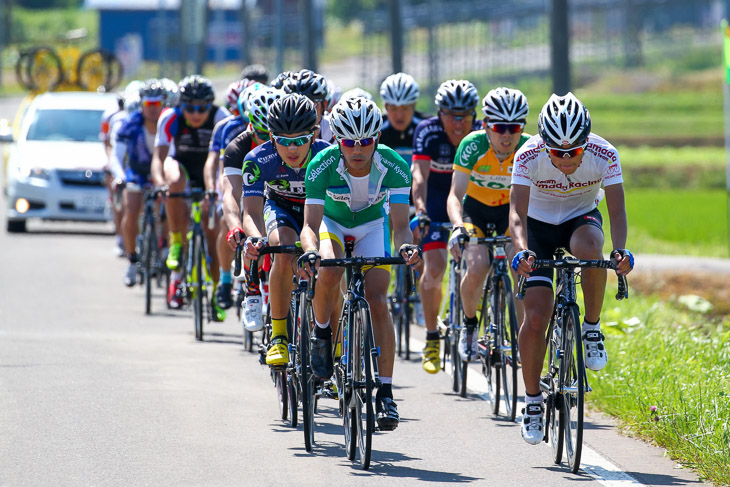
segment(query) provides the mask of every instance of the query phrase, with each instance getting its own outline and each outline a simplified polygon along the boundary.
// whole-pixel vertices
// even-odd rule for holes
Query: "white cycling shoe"
[[[250,296],[246,296],[242,304],[242,323],[245,330],[252,332],[260,331],[264,327],[262,311],[262,295],[252,295]]]
[[[542,402],[531,402],[526,404],[526,407],[522,409],[523,419],[521,426],[521,434],[524,440],[529,444],[536,445],[543,441],[544,437],[544,407]]]

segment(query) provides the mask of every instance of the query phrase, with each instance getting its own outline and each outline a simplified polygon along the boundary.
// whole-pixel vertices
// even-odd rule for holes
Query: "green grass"
[[[728,230],[727,197],[724,191],[657,190],[653,189],[626,189],[626,204],[629,227],[627,247],[636,253],[688,255],[720,257],[728,257]],[[605,252],[611,251],[610,225],[604,200],[599,207],[604,217],[604,230],[606,237]]]
[[[674,460],[697,471],[702,478],[719,485],[730,485],[730,396],[730,376],[727,371],[730,360],[730,319],[712,323],[704,315],[649,297],[633,296],[627,301],[616,303],[611,296],[615,286],[610,280],[602,320],[602,329],[607,336],[606,347],[610,358],[606,369],[589,377],[593,391],[588,397],[591,404],[616,417],[629,431],[666,449]]]

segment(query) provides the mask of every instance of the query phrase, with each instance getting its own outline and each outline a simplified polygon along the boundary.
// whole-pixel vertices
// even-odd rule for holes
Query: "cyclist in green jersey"
[[[343,256],[345,236],[353,236],[356,240],[353,256],[387,257],[391,250],[389,219],[393,224],[393,242],[410,265],[420,262],[418,247],[411,244],[412,236],[408,222],[408,210],[411,176],[408,164],[392,149],[377,144],[382,124],[381,112],[375,103],[362,97],[343,99],[332,109],[331,122],[337,144],[319,153],[308,166],[305,183],[306,195],[304,219],[301,241],[305,253],[299,260],[302,275],[311,277],[312,271],[309,262],[324,258],[339,258]],[[380,350],[378,361],[381,384],[376,395],[377,420],[381,430],[395,430],[399,421],[397,407],[392,394],[392,378],[395,353],[395,337],[387,301],[387,292],[390,280],[390,269],[377,267],[369,270],[365,277],[365,295],[370,306],[376,344]],[[332,340],[333,312],[344,269],[327,267],[319,269],[314,304],[316,326],[312,339],[312,370],[318,377],[328,378],[333,374]]]

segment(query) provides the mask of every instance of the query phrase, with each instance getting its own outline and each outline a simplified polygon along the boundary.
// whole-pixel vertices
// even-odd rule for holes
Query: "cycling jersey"
[[[383,123],[379,143],[386,145],[396,151],[410,165],[412,161],[413,149],[413,142],[415,130],[418,124],[429,117],[421,112],[415,111],[411,121],[404,131],[396,130],[387,119],[387,114],[383,114]]]
[[[462,172],[471,176],[467,187],[466,196],[472,198],[481,203],[488,206],[497,206],[509,204],[509,196],[514,157],[514,153],[501,162],[497,158],[496,154],[490,146],[489,139],[485,130],[477,130],[467,135],[460,144],[457,150],[453,166],[454,171]],[[521,147],[531,136],[523,134],[518,142],[517,149]]]
[[[329,143],[332,143],[334,139],[334,135],[331,129],[329,119],[329,114],[324,114],[320,122],[320,130],[319,139],[323,140]]]
[[[252,129],[248,129],[237,136],[226,146],[223,159],[224,170],[224,176],[241,176],[242,174],[244,159],[250,151],[257,147],[257,143]]]
[[[356,212],[351,210],[352,182],[337,144],[327,148],[317,154],[307,167],[305,186],[306,190],[306,204],[324,205],[324,215],[346,228],[351,228],[383,218],[387,223],[391,203],[407,204],[411,185],[411,174],[407,163],[394,150],[379,144],[373,156],[368,186],[368,206]]]
[[[448,223],[449,219],[446,208],[446,203],[451,184],[454,160],[456,149],[450,142],[439,117],[435,116],[419,123],[415,130],[413,146],[413,161],[422,160],[430,162],[430,172],[427,182],[427,191],[426,212],[432,221]],[[479,130],[479,124],[475,121],[472,130]]]
[[[146,129],[142,112],[136,111],[123,121],[122,125],[116,133],[115,145],[110,162],[111,169],[115,177],[120,177],[120,170],[128,182],[138,183],[142,181],[146,183],[149,178],[155,136]]]
[[[110,131],[112,122],[119,117],[123,118],[126,116],[126,112],[121,108],[115,107],[106,110],[103,112],[101,120],[99,137],[100,141],[105,142],[112,142]]]
[[[216,152],[220,154],[220,158],[222,159],[226,148],[231,141],[238,135],[246,130],[248,126],[248,121],[236,115],[230,115],[215,125],[211,138],[209,148],[209,152]]]
[[[565,175],[552,164],[544,143],[539,135],[532,136],[515,154],[515,166],[511,181],[513,185],[525,185],[531,187],[528,212],[528,216],[536,220],[556,225],[589,212],[597,207],[604,194],[601,183],[605,186],[623,183],[618,151],[615,147],[598,135],[590,133],[581,164],[573,174]]]

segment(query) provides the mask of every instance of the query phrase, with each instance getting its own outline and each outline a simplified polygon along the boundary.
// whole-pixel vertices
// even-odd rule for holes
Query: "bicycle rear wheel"
[[[275,383],[277,391],[277,395],[281,419],[285,421],[288,419],[289,407],[289,401],[287,371],[285,369],[275,371]]]
[[[143,233],[141,255],[145,289],[145,314],[150,315],[152,309],[151,305],[153,277],[153,267],[157,259],[157,241],[154,228],[154,220],[149,218],[146,212],[143,224]]]
[[[505,403],[506,414],[511,421],[515,421],[517,405],[517,330],[518,326],[510,279],[504,274],[499,281],[499,287],[496,294],[497,316],[496,322],[498,327],[500,364]]]
[[[314,440],[314,414],[316,405],[315,394],[315,377],[311,368],[310,339],[310,334],[311,328],[314,322],[312,311],[311,302],[308,302],[304,293],[302,293],[300,299],[300,316],[299,355],[301,362],[300,376],[302,409],[303,413],[303,424],[305,447],[306,451],[311,451]]]
[[[354,391],[354,401],[357,420],[358,448],[361,467],[365,470],[369,469],[372,449],[372,436],[375,429],[375,413],[373,403],[373,394],[374,384],[371,352],[374,347],[369,309],[365,303],[361,302],[356,309],[354,324],[354,331],[351,337],[353,341],[352,356]]]
[[[499,341],[497,336],[498,330],[494,325],[493,308],[493,290],[491,285],[492,277],[491,272],[486,279],[482,299],[482,310],[480,316],[480,327],[484,332],[484,337],[483,344],[479,345],[485,349],[480,355],[482,360],[482,369],[487,381],[487,390],[492,414],[498,415],[501,397],[500,391],[501,377],[499,370],[498,353],[496,345]]]
[[[562,320],[562,317],[553,315],[553,320],[551,323],[551,334],[548,338],[548,373],[543,380],[547,395],[546,402],[546,427],[550,445],[552,450],[554,463],[559,464],[562,459],[564,440],[563,432],[564,422],[563,413],[561,405],[562,401],[562,395],[558,393],[559,387],[559,371],[561,359],[558,355],[562,346],[562,338],[555,332],[557,324],[557,320]]]
[[[569,305],[564,315],[563,330],[565,336],[565,350],[561,373],[563,384],[563,397],[562,406],[564,417],[565,446],[566,454],[571,471],[576,474],[579,469],[582,451],[583,431],[584,395],[586,382],[580,319],[577,305]]]
[[[405,305],[403,316],[404,348],[405,350],[405,359],[410,361],[410,327],[413,317],[413,304],[409,298],[405,297],[403,301],[404,307]]]
[[[203,341],[203,323],[204,319],[203,298],[203,271],[202,267],[203,263],[203,243],[201,234],[195,234],[193,238],[193,257],[191,273],[193,309],[194,313],[195,336],[198,341]]]

